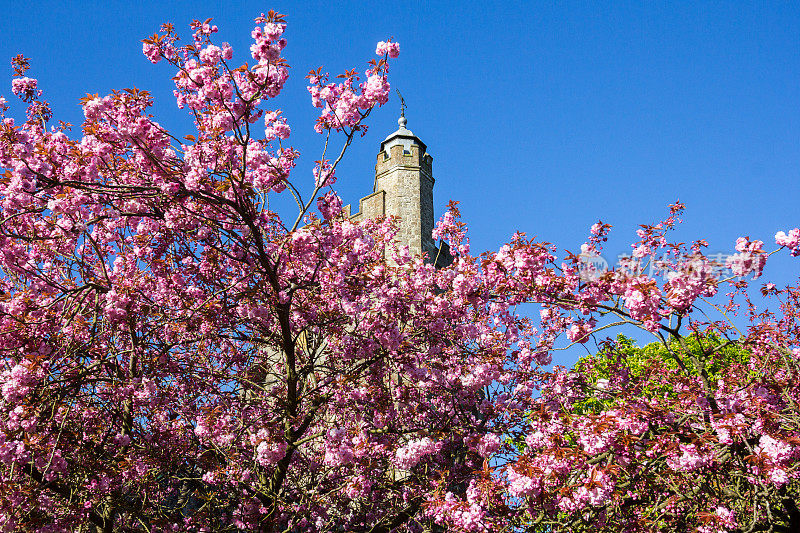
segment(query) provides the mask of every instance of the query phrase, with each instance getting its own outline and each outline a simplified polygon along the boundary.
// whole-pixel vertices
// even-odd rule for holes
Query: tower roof
[[[411,145],[418,145],[420,148],[420,154],[424,154],[426,151],[426,145],[411,131],[406,128],[407,120],[403,114],[398,120],[398,129],[394,132],[387,136],[381,144],[381,151],[387,151],[393,146],[398,145],[402,145],[405,151],[411,153]]]

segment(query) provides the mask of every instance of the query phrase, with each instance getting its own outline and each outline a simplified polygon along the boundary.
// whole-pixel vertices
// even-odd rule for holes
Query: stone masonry
[[[436,261],[436,266],[440,267],[450,263],[452,259],[447,244],[442,242],[441,250],[430,236],[434,226],[433,195],[432,156],[427,153],[426,145],[406,127],[407,121],[402,115],[398,121],[399,128],[383,141],[377,157],[373,193],[359,200],[359,212],[350,215],[350,205],[345,207],[345,215],[356,221],[373,218],[395,216],[399,218],[399,230],[396,239],[402,244],[407,245],[412,254],[427,253],[429,262]]]

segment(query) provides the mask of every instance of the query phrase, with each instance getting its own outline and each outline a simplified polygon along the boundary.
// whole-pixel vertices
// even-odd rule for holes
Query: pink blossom
[[[776,245],[789,248],[792,256],[796,256],[800,255],[800,228],[795,228],[789,231],[788,235],[782,231],[777,232],[775,236]]]
[[[312,172],[315,180],[315,187],[319,187],[330,186],[336,183],[335,169],[332,168],[330,161],[324,160],[317,163]]]
[[[219,47],[215,45],[208,45],[200,51],[199,56],[201,60],[205,63],[209,65],[215,65],[222,59],[223,55],[223,50]]]
[[[571,342],[585,343],[590,339],[590,335],[596,323],[595,319],[591,319],[587,321],[577,321],[572,323],[566,331],[566,335]]]
[[[20,78],[16,78],[12,80],[12,92],[24,101],[31,101],[36,97],[41,95],[41,91],[37,91],[37,80],[29,77],[24,77]]]
[[[669,305],[678,312],[686,312],[700,296],[713,296],[717,291],[716,280],[713,274],[711,265],[704,257],[696,256],[682,264],[680,271],[672,271],[667,274],[667,282],[665,288]]]
[[[792,451],[792,446],[785,442],[774,438],[768,435],[762,435],[759,440],[759,443],[756,449],[756,453],[761,453],[768,457],[772,461],[776,463],[786,461],[791,457]]]
[[[477,451],[482,457],[487,458],[493,455],[498,450],[499,450],[502,443],[499,437],[494,434],[490,433],[481,437],[477,447]]]
[[[395,456],[394,463],[397,467],[404,470],[408,470],[414,467],[422,460],[424,456],[438,452],[442,446],[442,442],[435,442],[428,437],[411,440],[408,443],[397,449]]]
[[[508,489],[511,494],[516,497],[527,496],[531,496],[536,497],[540,493],[542,486],[541,482],[525,475],[519,474],[513,468],[507,469]]]
[[[426,514],[434,519],[437,524],[451,524],[460,531],[473,532],[486,532],[490,530],[484,520],[487,513],[478,502],[460,501],[453,493],[448,491],[445,495],[444,499],[428,503]]]
[[[279,112],[272,112],[264,114],[265,127],[265,137],[268,142],[276,138],[283,139],[288,139],[291,133],[291,128],[287,123],[285,118],[281,117],[279,119]]]
[[[733,529],[737,527],[737,523],[735,517],[735,513],[731,510],[726,507],[722,506],[718,506],[714,511],[720,521],[722,526],[728,529]]]
[[[288,446],[285,441],[271,442],[263,441],[256,448],[256,461],[263,466],[268,466],[276,463],[284,458]]]
[[[661,293],[654,281],[645,276],[641,276],[628,279],[624,293],[624,299],[625,305],[628,309],[632,318],[644,322],[646,329],[654,331],[658,328],[657,321],[660,317],[659,310],[661,299]]]
[[[588,506],[599,506],[609,499],[613,492],[615,484],[610,476],[603,471],[593,467],[583,481],[569,496],[565,496],[559,499],[558,504],[559,508],[565,511],[570,512],[581,510]]]
[[[331,220],[333,219],[342,213],[342,199],[335,193],[331,191],[317,198],[317,207],[325,220]]]
[[[161,54],[158,46],[155,44],[147,42],[144,42],[142,48],[143,53],[153,64],[157,63],[162,59]]]
[[[362,93],[366,103],[371,106],[375,103],[380,105],[385,104],[388,100],[388,96],[390,91],[390,87],[386,76],[378,74],[374,74],[369,76],[366,83],[362,86]]]
[[[381,41],[377,43],[376,52],[377,55],[382,56],[387,54],[391,58],[397,58],[399,55],[399,43],[390,41],[388,42]]]
[[[36,371],[31,368],[30,364],[24,363],[18,363],[12,367],[10,371],[5,371],[0,374],[1,389],[3,397],[10,405],[14,405],[21,401],[31,390],[38,377],[42,374],[41,370]]]
[[[711,459],[708,455],[702,454],[694,444],[685,444],[681,443],[679,446],[679,455],[674,453],[667,458],[667,465],[671,468],[677,471],[681,471],[690,472],[711,464]]]

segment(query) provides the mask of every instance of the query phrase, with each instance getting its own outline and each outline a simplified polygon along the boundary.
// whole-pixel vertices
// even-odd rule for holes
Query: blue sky
[[[141,53],[141,39],[155,33],[162,22],[171,21],[186,38],[190,19],[213,17],[220,30],[217,40],[231,42],[238,60],[248,60],[252,18],[271,8],[288,15],[286,56],[293,67],[289,84],[274,105],[283,109],[293,128],[292,142],[304,156],[295,178],[312,182],[310,168],[321,152],[321,138],[311,130],[316,112],[305,89],[304,73],[321,65],[334,74],[355,66],[362,72],[378,41],[392,36],[401,43],[401,56],[391,66],[390,81],[402,91],[408,105],[408,125],[427,145],[434,158],[438,215],[449,199],[460,200],[475,251],[497,248],[517,230],[575,251],[598,218],[615,226],[605,255],[611,260],[628,250],[638,224],[658,221],[677,198],[689,207],[677,239],[708,238],[711,252],[731,251],[736,237],[746,234],[772,243],[774,233],[800,224],[800,4],[784,2],[616,2],[600,3],[546,2],[234,2],[3,2],[5,19],[0,56],[5,63],[18,52],[31,58],[32,72],[53,104],[56,118],[81,124],[80,96],[134,86],[154,92],[157,102],[154,112],[159,122],[182,133],[190,132],[191,120],[173,104],[170,67],[150,64]],[[399,106],[396,98],[372,115],[370,132],[354,146],[340,171],[338,189],[347,203],[371,192],[374,161],[380,139],[395,129]],[[781,259],[768,266],[767,276],[786,281],[797,276],[799,262]],[[10,98],[10,65],[0,92]]]

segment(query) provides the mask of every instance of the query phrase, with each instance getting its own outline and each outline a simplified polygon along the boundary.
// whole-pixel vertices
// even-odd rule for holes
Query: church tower
[[[399,230],[396,239],[402,244],[408,246],[412,255],[426,253],[430,262],[436,261],[436,267],[444,266],[452,261],[448,247],[444,242],[441,251],[430,235],[434,227],[432,157],[427,151],[426,145],[406,127],[407,121],[404,115],[398,121],[399,128],[382,141],[376,163],[373,193],[361,199],[359,203],[359,212],[350,217],[354,221],[385,216],[395,216],[399,218]]]

